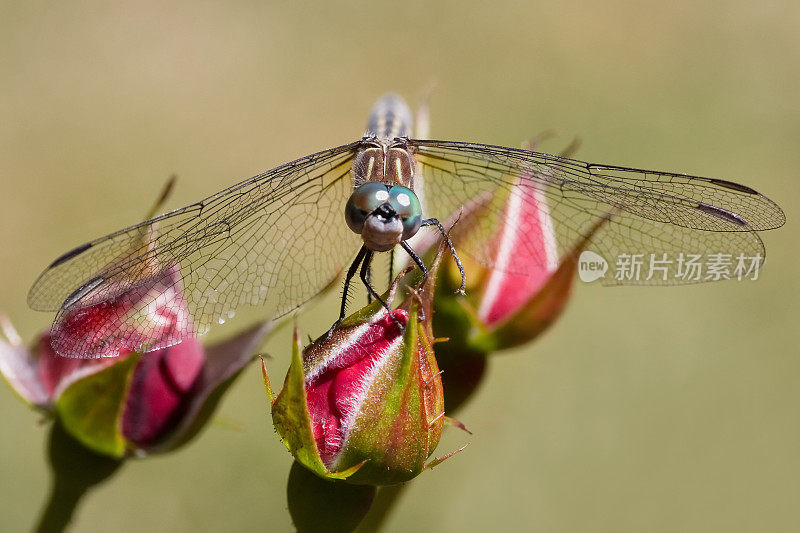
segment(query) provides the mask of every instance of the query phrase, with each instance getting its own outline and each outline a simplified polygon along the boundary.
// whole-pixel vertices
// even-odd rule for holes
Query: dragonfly
[[[569,252],[589,235],[589,246],[604,257],[636,252],[661,255],[717,253],[765,258],[765,248],[758,232],[783,226],[786,218],[779,205],[750,187],[726,180],[592,163],[530,150],[477,143],[411,137],[412,112],[399,95],[382,96],[370,113],[364,135],[356,141],[308,155],[246,179],[200,201],[77,246],[51,262],[29,290],[28,303],[35,310],[55,312],[53,333],[78,312],[136,297],[141,310],[172,301],[163,297],[167,291],[179,292],[188,317],[168,337],[136,313],[109,313],[99,326],[112,338],[138,330],[136,351],[147,352],[205,333],[212,326],[229,320],[241,307],[258,306],[275,319],[295,310],[346,274],[339,319],[344,316],[348,287],[357,270],[373,298],[381,298],[369,283],[369,268],[374,255],[402,248],[419,268],[426,269],[412,245],[426,230],[447,234],[442,224],[479,201],[480,216],[474,217],[468,236],[456,242],[457,251],[487,266],[501,268],[492,264],[493,237],[503,223],[515,223],[514,212],[506,208],[510,199],[528,202],[537,197],[536,208],[552,221],[558,254]],[[54,346],[61,356],[84,358],[108,357],[107,344],[88,334]],[[672,275],[647,279],[603,279],[606,284],[670,285],[696,282]],[[550,261],[534,243],[517,243],[543,265]],[[594,231],[600,218],[608,220]]]

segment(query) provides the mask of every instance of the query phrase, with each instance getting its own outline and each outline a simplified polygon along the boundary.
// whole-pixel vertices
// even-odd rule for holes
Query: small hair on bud
[[[431,420],[428,424],[428,426],[429,428],[433,426],[434,424],[445,416],[445,414],[446,413],[442,412],[441,413]]]
[[[442,369],[425,380],[425,385],[427,386],[438,376],[442,375],[445,371]]]

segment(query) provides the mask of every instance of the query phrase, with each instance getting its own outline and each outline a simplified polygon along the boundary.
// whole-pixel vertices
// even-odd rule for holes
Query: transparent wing
[[[753,257],[760,264],[765,256],[764,246],[756,232],[780,227],[785,221],[785,214],[774,202],[748,187],[723,180],[589,163],[526,150],[473,143],[410,139],[408,144],[415,153],[423,175],[426,216],[445,220],[464,207],[483,198],[481,216],[475,219],[461,247],[463,252],[492,267],[492,249],[499,222],[510,213],[505,207],[510,195],[517,195],[522,202],[543,198],[536,208],[547,212],[552,220],[560,255],[574,248],[602,217],[610,218],[592,237],[588,248],[600,254],[610,265],[611,274],[604,278],[605,284],[679,284],[725,278],[708,272],[687,271],[687,261],[700,255],[704,261],[730,262],[728,272],[733,274],[739,260]],[[638,261],[642,271],[640,276],[630,270]],[[656,271],[648,278],[650,261],[655,261]],[[535,188],[538,194],[522,194],[526,188]],[[540,264],[547,265],[547,257],[540,257]]]
[[[136,347],[147,352],[205,332],[211,324],[224,322],[243,306],[265,306],[266,314],[277,317],[299,306],[332,282],[356,252],[359,240],[343,222],[343,207],[353,188],[349,176],[352,159],[361,142],[355,142],[298,159],[232,186],[204,200],[87,243],[59,257],[39,277],[28,294],[29,305],[36,310],[59,311],[52,331],[64,326],[80,310],[86,323],[89,311],[104,310],[100,328],[105,331],[103,342],[90,335],[57,345],[60,354],[75,357],[95,357],[107,355],[109,339],[132,338],[136,331]],[[154,310],[161,313],[163,306],[172,307],[172,314],[188,314],[188,318],[178,322],[179,331],[166,333],[151,323]]]

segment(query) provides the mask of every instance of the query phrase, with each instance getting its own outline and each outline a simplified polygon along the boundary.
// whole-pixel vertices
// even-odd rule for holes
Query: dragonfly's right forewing
[[[473,204],[479,205],[479,216],[473,217],[468,228],[469,236],[459,243],[462,252],[487,265],[497,267],[492,260],[497,232],[502,225],[519,223],[509,213],[507,207],[512,196],[520,202],[536,202],[521,211],[539,210],[541,215],[553,221],[558,253],[562,256],[576,247],[591,233],[590,247],[613,265],[619,260],[659,261],[659,276],[630,279],[620,276],[607,276],[605,283],[667,285],[722,279],[714,276],[686,276],[682,261],[699,256],[733,262],[732,271],[738,258],[762,263],[765,256],[764,246],[757,232],[781,227],[786,217],[777,204],[751,188],[724,180],[590,163],[530,151],[475,143],[409,139],[409,146],[413,149],[424,178],[426,215],[444,219],[470,211]],[[548,265],[549,257],[523,238],[519,246],[530,246],[525,255],[536,259],[540,268]],[[598,231],[593,231],[599,220],[607,220]],[[519,233],[526,234],[528,229],[521,227]]]

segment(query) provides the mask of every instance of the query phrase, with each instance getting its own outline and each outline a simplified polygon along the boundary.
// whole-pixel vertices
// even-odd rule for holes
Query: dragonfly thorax
[[[364,140],[364,145],[355,156],[352,168],[353,183],[357,186],[370,181],[403,186],[413,190],[414,175],[416,166],[414,158],[405,142],[401,140],[386,141],[374,139]]]
[[[349,228],[356,233],[360,234],[367,248],[373,251],[388,251],[401,242],[414,236],[418,231],[422,222],[421,206],[414,192],[408,188],[400,185],[392,186],[378,182],[370,181],[359,186],[352,193],[345,207],[345,218]]]

